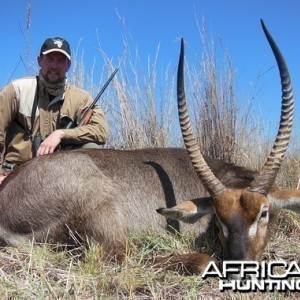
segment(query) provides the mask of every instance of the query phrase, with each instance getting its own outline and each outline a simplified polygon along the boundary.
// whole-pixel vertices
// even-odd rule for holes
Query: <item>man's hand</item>
[[[59,130],[56,130],[52,133],[43,141],[38,149],[37,154],[37,156],[45,155],[46,154],[53,153],[58,145],[59,145],[62,139],[64,138],[65,134],[63,130],[61,129],[57,129]]]

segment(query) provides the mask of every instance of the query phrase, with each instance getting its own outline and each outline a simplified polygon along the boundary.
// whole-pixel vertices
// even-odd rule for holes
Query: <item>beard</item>
[[[56,96],[64,92],[66,88],[66,84],[67,80],[66,77],[60,78],[62,77],[57,76],[53,76],[53,74],[50,76],[46,75],[48,74],[43,75],[42,71],[40,69],[39,76],[39,80],[41,84],[46,90],[49,94]]]
[[[61,77],[59,73],[55,73],[52,71],[50,71],[45,74],[43,74],[43,76],[46,81],[47,82],[51,84],[58,84],[64,81],[65,77]]]

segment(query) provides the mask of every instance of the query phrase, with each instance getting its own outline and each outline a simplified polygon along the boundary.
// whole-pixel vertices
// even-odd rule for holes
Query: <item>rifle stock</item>
[[[85,115],[85,117],[81,119],[81,120],[77,126],[82,126],[88,124],[93,114],[93,108],[91,108]]]

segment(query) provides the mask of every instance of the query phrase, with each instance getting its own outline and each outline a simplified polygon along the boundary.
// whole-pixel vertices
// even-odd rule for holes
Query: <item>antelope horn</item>
[[[227,189],[215,176],[205,161],[198,145],[192,131],[191,123],[188,112],[185,95],[184,80],[184,42],[181,38],[181,45],[179,61],[178,65],[177,84],[177,92],[178,110],[180,125],[181,130],[185,146],[192,164],[197,174],[204,186],[211,196],[217,195],[221,193]]]
[[[263,21],[261,20],[262,27],[276,59],[281,79],[282,93],[282,100],[280,124],[275,142],[266,162],[261,170],[257,175],[248,188],[251,192],[256,192],[267,195],[271,188],[275,180],[285,154],[288,146],[290,137],[294,112],[294,100],[289,72],[285,61],[280,51],[272,37],[268,31]]]

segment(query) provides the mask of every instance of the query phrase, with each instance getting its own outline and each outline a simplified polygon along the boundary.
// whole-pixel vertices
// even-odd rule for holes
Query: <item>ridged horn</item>
[[[286,63],[280,51],[265,25],[261,19],[262,28],[270,45],[277,62],[281,80],[282,92],[282,101],[280,123],[277,135],[272,149],[264,165],[259,173],[251,183],[248,189],[253,192],[257,192],[262,194],[267,195],[271,188],[275,180],[288,146],[290,137],[294,112],[294,100],[290,76],[288,70]]]
[[[226,190],[225,186],[217,179],[209,167],[204,159],[199,147],[193,134],[192,129],[191,123],[188,112],[185,94],[184,81],[184,42],[181,38],[181,46],[178,66],[177,81],[177,90],[178,112],[181,130],[185,146],[192,164],[196,172],[202,183],[210,195],[214,196],[219,194]]]

